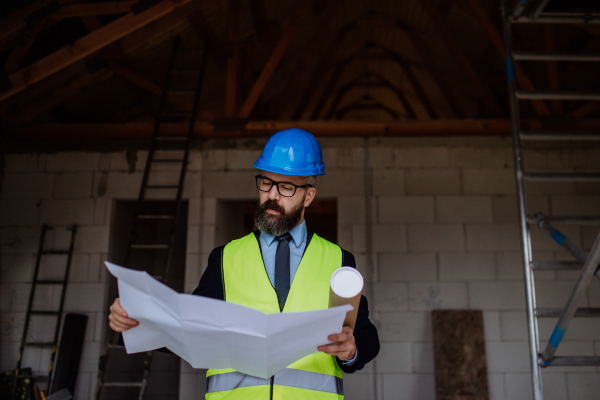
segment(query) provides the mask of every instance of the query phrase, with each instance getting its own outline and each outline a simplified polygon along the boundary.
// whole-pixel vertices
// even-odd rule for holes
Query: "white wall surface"
[[[431,309],[482,309],[484,318],[491,400],[531,399],[517,207],[510,142],[499,138],[480,139],[393,139],[365,141],[361,139],[322,139],[327,174],[317,180],[318,196],[338,199],[338,244],[355,255],[359,268],[368,282],[367,293],[370,303],[371,318],[378,327],[383,349],[378,358],[363,371],[345,378],[346,399],[366,399],[376,392],[379,399],[435,399]],[[140,184],[146,153],[140,150],[135,173],[129,173],[124,151],[107,154],[84,152],[5,155],[0,204],[0,284],[1,306],[0,369],[14,370],[41,224],[79,225],[65,311],[86,313],[90,316],[76,393],[78,399],[90,399],[95,384],[102,329],[106,319],[105,301],[106,275],[102,262],[108,258],[112,202],[116,199],[136,199]],[[195,289],[214,244],[217,199],[255,199],[252,162],[258,157],[260,145],[240,142],[225,150],[209,142],[204,151],[192,151],[186,182],[185,198],[189,199],[189,215],[185,291]],[[530,211],[541,210],[551,215],[600,214],[599,184],[540,184],[531,185]],[[566,400],[595,399],[600,391],[600,368],[581,367],[544,370],[544,384],[548,399]],[[526,166],[530,170],[600,172],[600,151],[586,148],[554,150],[530,150],[525,153]],[[562,355],[600,355],[600,322],[594,319],[575,320],[557,354]],[[539,307],[562,307],[578,276],[571,272],[540,272],[536,274]],[[545,232],[531,232],[536,260],[565,260],[571,257],[547,237]],[[197,399],[204,386],[203,374],[182,363],[180,399]],[[588,250],[598,234],[598,226],[560,226],[561,231]],[[600,283],[595,280],[586,294],[582,306],[600,307]],[[47,365],[43,354],[33,354],[23,363],[41,372]],[[544,346],[552,330],[554,320],[541,320],[540,335]],[[47,242],[57,248],[66,247],[67,231],[60,231]],[[157,182],[175,173],[167,168]],[[17,248],[9,245],[17,236],[22,244]],[[56,293],[46,293],[47,299],[55,301]],[[366,203],[372,206],[367,218]]]

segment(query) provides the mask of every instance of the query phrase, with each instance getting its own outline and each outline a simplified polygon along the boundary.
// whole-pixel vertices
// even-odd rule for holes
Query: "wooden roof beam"
[[[261,73],[247,97],[238,113],[238,118],[248,118],[267,84],[275,71],[293,38],[300,24],[312,6],[314,0],[306,0],[301,2],[287,28],[284,32],[264,67]]]
[[[182,6],[192,0],[164,0],[137,15],[131,12],[120,18],[85,36],[24,68],[9,75],[12,87],[0,94],[0,101],[8,98],[33,84],[82,59],[119,39]]]
[[[377,100],[370,96],[364,96],[358,100],[348,105],[343,107],[336,112],[336,119],[341,119],[349,112],[355,110],[380,110],[385,112],[392,116],[394,120],[398,120],[400,116],[398,112],[386,106]]]
[[[431,0],[422,0],[421,3],[437,28],[440,32],[447,44],[462,68],[490,114],[493,116],[503,116],[504,112],[493,95],[486,86],[468,58],[461,48],[458,42]]]
[[[20,40],[12,51],[4,66],[6,73],[10,74],[16,71],[20,67],[39,33],[43,28],[47,20],[43,20],[26,27],[22,32]]]
[[[380,74],[373,74],[371,75],[377,79],[377,84],[382,85],[382,87],[388,88],[389,90],[393,91],[403,107],[409,119],[413,120],[417,119],[416,114],[410,103],[404,94],[404,92]],[[362,83],[357,83],[357,85],[362,85]]]

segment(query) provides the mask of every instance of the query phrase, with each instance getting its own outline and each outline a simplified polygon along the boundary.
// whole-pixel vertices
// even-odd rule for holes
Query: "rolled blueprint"
[[[360,299],[364,283],[363,277],[355,268],[349,267],[341,267],[332,274],[330,281],[330,287],[329,308],[342,305],[349,304],[353,306],[353,310],[347,312],[346,317],[342,326],[348,326],[354,330],[359,306]]]

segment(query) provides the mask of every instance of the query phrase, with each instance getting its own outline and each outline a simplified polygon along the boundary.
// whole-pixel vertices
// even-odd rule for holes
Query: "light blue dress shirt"
[[[294,228],[289,232],[293,239],[289,242],[290,252],[290,288],[297,271],[306,247],[307,239],[307,230],[305,220],[300,224]],[[261,231],[260,236],[260,245],[265,268],[272,286],[275,287],[275,262],[277,246],[279,242],[275,240],[275,236]],[[342,362],[347,365],[353,365],[356,361],[358,352],[357,352],[353,359]]]

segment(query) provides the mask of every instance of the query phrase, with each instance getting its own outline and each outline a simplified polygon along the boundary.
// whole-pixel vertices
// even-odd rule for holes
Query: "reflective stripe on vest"
[[[293,387],[323,392],[332,393],[339,395],[344,395],[343,386],[343,380],[336,376],[288,368],[281,371],[274,376],[274,384],[276,385]],[[271,380],[254,377],[238,372],[230,372],[207,377],[207,384],[206,393],[228,391],[245,387],[270,385]]]

